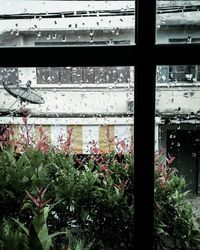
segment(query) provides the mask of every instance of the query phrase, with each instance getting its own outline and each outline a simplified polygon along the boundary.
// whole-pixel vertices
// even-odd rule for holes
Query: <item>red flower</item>
[[[107,126],[106,129],[106,136],[109,143],[113,143],[114,141],[114,137],[111,137],[110,132],[110,126]]]
[[[45,188],[38,189],[37,187],[37,189],[38,195],[36,197],[32,196],[26,189],[25,192],[26,192],[28,196],[36,206],[40,209],[42,209],[45,205],[51,201],[51,199],[47,200],[42,199],[44,198],[44,194],[46,193],[47,189],[47,187]]]
[[[103,171],[108,171],[108,166],[106,165],[102,165],[104,166],[100,166],[100,169]]]
[[[166,157],[167,164],[169,165],[174,161],[175,157],[173,157],[169,154],[168,153],[168,158]]]
[[[96,143],[93,139],[91,142],[92,146],[90,148],[90,152],[94,154],[100,154],[100,151],[98,147],[97,146],[97,141]]]
[[[45,130],[44,128],[40,126],[39,128],[40,138],[36,145],[36,149],[39,151],[41,151],[47,153],[48,153],[49,149],[49,145],[47,137],[45,134]]]

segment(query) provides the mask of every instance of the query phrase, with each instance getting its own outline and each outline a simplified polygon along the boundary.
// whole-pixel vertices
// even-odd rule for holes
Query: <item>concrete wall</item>
[[[36,73],[36,68],[18,68],[19,75],[19,79],[22,83],[26,83],[28,80],[32,80],[32,86],[38,94],[44,99],[45,103],[43,104],[32,104],[28,103],[26,107],[31,109],[31,112],[37,114],[42,113],[46,115],[54,113],[57,117],[60,113],[69,114],[102,114],[112,115],[122,113],[126,114],[128,112],[128,108],[127,101],[133,101],[134,99],[133,87],[133,82],[129,83],[113,84],[82,84],[72,85],[64,84],[66,85],[52,84],[37,84]],[[12,105],[12,109],[19,109],[21,105],[19,100],[15,103],[16,99],[9,94],[2,86],[0,93],[0,109],[9,109]]]
[[[181,86],[175,87],[163,87],[157,88],[156,97],[156,110],[160,112],[160,113],[179,114],[189,114],[192,112],[197,113],[200,109],[200,87],[196,86],[196,87],[189,86],[185,87],[180,85]]]

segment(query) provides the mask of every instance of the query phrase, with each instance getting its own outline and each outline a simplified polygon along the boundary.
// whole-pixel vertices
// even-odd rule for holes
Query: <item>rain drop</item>
[[[92,36],[90,39],[90,43],[93,43],[94,40]]]
[[[192,156],[195,157],[196,157],[196,153],[192,153]]]
[[[119,28],[116,28],[116,35],[119,35]]]
[[[90,30],[90,36],[93,36],[94,35],[94,31],[92,30]]]
[[[66,40],[66,37],[63,37],[62,41],[65,42],[66,42],[67,38]]]
[[[41,32],[39,32],[41,31],[37,32],[37,37],[41,37]]]

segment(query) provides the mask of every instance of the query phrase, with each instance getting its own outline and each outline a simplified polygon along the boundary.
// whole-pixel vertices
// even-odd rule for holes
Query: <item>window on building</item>
[[[0,84],[2,84],[4,82],[18,82],[19,79],[18,70],[19,69],[11,67],[9,68],[0,68]]]
[[[176,83],[182,84],[180,83],[185,84],[189,83],[198,84],[200,80],[200,69],[199,65],[170,65],[166,66],[162,65],[157,67],[157,82],[160,83],[167,83],[178,84]],[[191,86],[191,84],[188,85]]]
[[[37,84],[55,84],[58,82],[61,84],[74,84],[75,87],[77,83],[78,84],[96,84],[96,86],[100,86],[104,83],[108,84],[113,83],[117,84],[118,83],[131,83],[133,80],[133,68],[126,66],[122,67],[45,67],[40,67],[36,69],[37,77]]]

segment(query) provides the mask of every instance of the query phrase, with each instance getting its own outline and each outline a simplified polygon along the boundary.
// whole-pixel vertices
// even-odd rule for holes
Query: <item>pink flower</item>
[[[104,166],[100,166],[100,169],[103,171],[108,171],[108,166],[106,165],[102,165]]]
[[[168,153],[168,158],[166,157],[167,164],[169,165],[174,161],[175,157],[173,157],[169,154]]]

